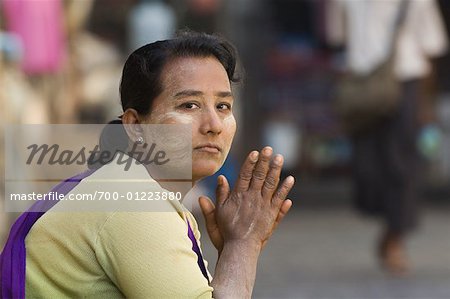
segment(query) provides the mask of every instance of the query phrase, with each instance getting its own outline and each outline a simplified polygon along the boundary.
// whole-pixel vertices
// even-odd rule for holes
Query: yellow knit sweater
[[[190,224],[198,241],[200,236],[195,218],[177,201],[166,201],[159,204],[166,205],[164,211],[144,212],[107,211],[101,212],[57,212],[57,207],[61,210],[67,202],[60,202],[51,210],[43,215],[33,226],[26,239],[27,258],[26,263],[26,297],[31,298],[142,298],[212,298],[212,290],[197,264],[197,256],[192,249],[192,243],[188,236],[187,220]],[[112,176],[119,177],[125,174],[112,163],[103,167],[83,181],[69,193],[92,193],[94,189],[111,188],[111,185],[102,186],[102,181],[107,182]],[[137,177],[148,176],[143,166],[134,173]],[[137,187],[133,184],[133,193],[144,187]]]

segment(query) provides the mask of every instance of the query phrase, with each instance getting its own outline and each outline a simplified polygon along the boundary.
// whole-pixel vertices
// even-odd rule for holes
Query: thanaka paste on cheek
[[[169,123],[182,124],[190,124],[194,121],[193,120],[192,116],[185,113],[174,111],[166,111],[168,110],[165,104],[161,102],[161,104],[154,108],[151,114],[151,122],[157,124],[161,124],[171,122]]]
[[[174,123],[185,124],[192,124],[193,122],[193,118],[192,116],[187,114],[174,111],[170,112],[169,112],[162,115],[157,119],[161,122],[163,122],[168,120],[172,120],[176,122]]]
[[[234,116],[232,113],[228,115],[223,119],[224,128],[227,132],[231,131],[233,132],[232,135],[230,145],[231,147],[231,143],[233,139],[234,135],[236,131],[236,121]]]
[[[233,114],[230,114],[224,118],[224,123],[225,121],[227,125],[230,125],[235,124],[235,119]],[[230,123],[232,124],[229,124]]]

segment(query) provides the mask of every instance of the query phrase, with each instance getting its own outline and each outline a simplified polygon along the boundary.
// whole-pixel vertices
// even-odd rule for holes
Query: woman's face
[[[236,122],[232,111],[233,99],[230,83],[226,72],[221,63],[215,57],[183,57],[171,60],[162,70],[161,79],[163,91],[154,101],[151,114],[145,122],[160,124],[190,124],[192,128],[192,176],[195,181],[215,173],[221,167],[229,152],[236,129]]]

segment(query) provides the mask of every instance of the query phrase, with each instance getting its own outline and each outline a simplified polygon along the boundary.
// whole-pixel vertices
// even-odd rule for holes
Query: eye
[[[179,106],[179,108],[187,110],[191,110],[199,108],[199,105],[195,103],[191,102],[187,102],[182,104]]]
[[[220,110],[231,110],[232,107],[231,104],[227,103],[221,103],[217,105],[216,108]]]

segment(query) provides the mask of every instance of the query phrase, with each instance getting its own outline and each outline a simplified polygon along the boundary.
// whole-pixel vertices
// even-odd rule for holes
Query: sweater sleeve
[[[108,276],[126,297],[133,298],[178,298],[182,297],[197,298],[211,298],[213,289],[209,286],[207,281],[202,274],[197,262],[197,257],[191,248],[192,244],[187,233],[187,225],[177,212],[117,212],[108,219],[99,233],[97,238],[95,251],[98,260]]]

